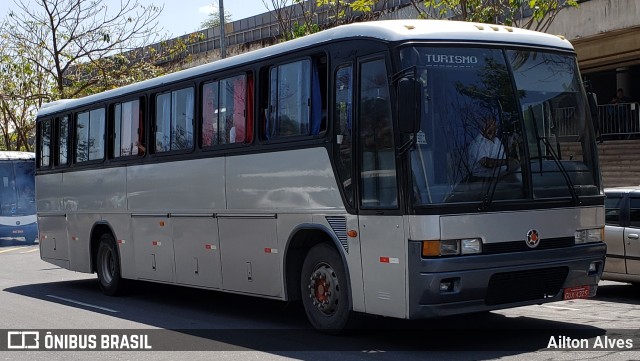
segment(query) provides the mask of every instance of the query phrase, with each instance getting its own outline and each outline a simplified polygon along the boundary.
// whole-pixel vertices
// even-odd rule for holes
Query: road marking
[[[118,313],[119,311],[99,306],[86,303],[66,298],[53,295],[46,295],[49,297],[57,299],[76,304],[94,308],[114,313]]]
[[[32,253],[40,250],[38,249],[40,248],[35,248],[27,251],[21,252],[19,253],[21,254]]]
[[[554,306],[546,305],[541,305],[541,307],[549,308],[553,309],[566,310],[576,311],[580,311],[580,309],[571,308],[567,307]]]
[[[4,253],[13,251],[18,250],[23,248],[21,247],[14,247],[16,248],[12,248],[1,250],[0,249],[0,253]]]

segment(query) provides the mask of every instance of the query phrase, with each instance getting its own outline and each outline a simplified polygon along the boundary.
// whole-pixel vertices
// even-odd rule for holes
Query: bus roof
[[[331,41],[346,40],[356,38],[366,38],[392,42],[405,40],[486,42],[541,46],[573,51],[572,44],[562,37],[518,28],[496,25],[444,20],[431,20],[408,19],[404,20],[387,20],[357,23],[339,26],[310,35],[257,50],[162,76],[78,99],[68,99],[55,101],[44,105],[38,110],[38,116],[45,116],[72,107],[84,106],[107,99],[161,86],[207,73],[232,67],[280,54]]]
[[[35,153],[31,152],[13,151],[0,151],[0,161],[13,160],[35,160]]]

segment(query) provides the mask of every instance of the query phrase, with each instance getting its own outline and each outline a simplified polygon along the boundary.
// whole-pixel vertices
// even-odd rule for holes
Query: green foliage
[[[209,14],[207,19],[200,24],[199,30],[219,27],[220,25],[220,15],[219,11],[214,10]],[[225,11],[224,19],[225,23],[228,23],[232,21],[232,14],[227,11]]]
[[[320,27],[316,24],[312,24],[308,27],[306,23],[301,25],[296,23],[293,26],[293,30],[292,32],[293,38],[296,38],[311,34],[320,31]]]
[[[547,30],[560,10],[564,7],[577,7],[578,3],[574,0],[422,0],[426,12],[416,5],[416,1],[412,1],[415,9],[420,10],[420,18],[453,18],[458,20],[476,22],[491,23],[503,25],[514,26],[541,31]]]

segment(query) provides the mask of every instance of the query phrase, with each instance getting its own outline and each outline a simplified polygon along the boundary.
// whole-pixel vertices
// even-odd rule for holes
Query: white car
[[[632,187],[605,188],[605,241],[607,245],[607,252],[605,266],[602,279],[640,284],[640,186]]]

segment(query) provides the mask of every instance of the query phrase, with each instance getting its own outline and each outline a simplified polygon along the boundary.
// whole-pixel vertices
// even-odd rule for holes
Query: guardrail
[[[599,128],[601,135],[611,139],[622,139],[634,137],[640,137],[640,103],[635,102],[626,103],[599,105],[596,124]],[[553,115],[557,129],[554,130],[558,136],[579,136],[582,131],[578,129],[578,125],[573,119],[575,110],[573,107],[556,109]]]
[[[640,104],[636,102],[626,103],[600,105],[598,107],[598,124],[602,135],[607,135],[628,136],[636,134],[640,134]]]

